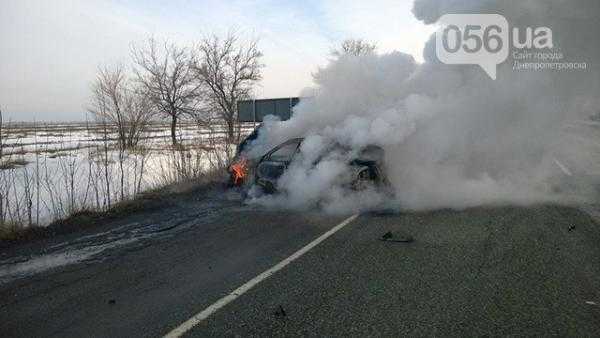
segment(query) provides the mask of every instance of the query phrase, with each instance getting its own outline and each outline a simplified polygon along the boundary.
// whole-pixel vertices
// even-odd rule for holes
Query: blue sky
[[[226,1],[154,0],[150,1],[100,0],[3,0],[0,15],[0,105],[12,120],[69,120],[82,119],[90,96],[89,87],[99,64],[127,63],[131,43],[140,42],[150,35],[183,44],[191,44],[203,36],[213,33],[222,34],[233,28],[247,38],[259,38],[264,57],[264,78],[256,92],[257,97],[281,97],[298,95],[303,88],[313,85],[311,75],[318,67],[326,64],[330,49],[346,38],[355,37],[377,42],[381,53],[396,50],[412,54],[420,61],[422,45],[434,29],[414,20],[411,12],[412,0],[376,0],[366,1],[342,0],[304,1],[242,0]]]

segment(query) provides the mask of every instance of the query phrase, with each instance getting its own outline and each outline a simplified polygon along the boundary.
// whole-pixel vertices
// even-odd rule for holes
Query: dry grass
[[[30,227],[14,223],[0,224],[0,240],[9,243],[16,243],[51,237],[57,235],[75,232],[82,229],[91,228],[124,217],[129,216],[172,205],[175,198],[185,198],[201,189],[209,189],[222,183],[227,171],[222,169],[209,171],[203,178],[174,183],[140,193],[135,199],[119,202],[106,211],[99,211],[86,209],[78,211],[64,219],[56,220],[48,226],[34,226]]]
[[[39,226],[35,225],[30,227],[14,223],[10,223],[0,224],[0,241],[16,243],[37,239],[51,237],[57,235],[69,233],[103,224],[108,221],[146,211],[165,206],[165,202],[160,200],[160,194],[144,194],[133,200],[124,201],[116,204],[107,211],[83,210],[78,211],[63,219],[57,220],[46,226]]]
[[[16,159],[14,160],[8,160],[1,163],[0,164],[0,170],[8,170],[15,169],[21,167],[26,166],[29,162],[24,159]]]
[[[119,175],[115,160],[106,154],[117,146],[109,142],[93,147],[83,145],[56,148],[52,147],[36,148],[29,153],[45,154],[42,158],[58,159],[62,175],[53,181],[54,170],[49,172],[44,160],[41,167],[14,171],[8,169],[18,169],[29,164],[20,156],[8,156],[20,152],[24,154],[28,151],[24,147],[15,146],[0,165],[4,185],[0,197],[12,203],[4,204],[18,211],[2,215],[6,223],[0,223],[0,247],[32,240],[40,239],[105,225],[111,221],[178,203],[195,196],[203,196],[205,192],[226,181],[227,171],[223,168],[229,157],[222,154],[221,140],[214,135],[208,140],[190,140],[189,144],[183,142],[176,147],[169,145],[158,146],[153,144],[133,149],[128,154],[142,157],[139,176],[135,172],[138,168],[138,159],[136,158],[133,181],[136,185],[132,192],[123,188],[129,189],[131,182],[120,182],[121,193],[118,197],[119,183],[109,180],[111,175]],[[164,179],[150,182],[147,186],[160,186],[148,191],[139,192],[146,187],[141,186],[145,157],[153,151],[149,148],[156,148],[156,152],[161,154],[170,153],[172,158],[167,158],[162,169]],[[40,211],[39,194],[37,204],[34,199],[40,191],[48,193],[48,198],[42,197],[53,221],[47,226],[39,220],[45,217],[35,213]],[[85,148],[93,148],[88,153],[89,161],[78,163],[70,158],[70,151]],[[18,196],[7,193],[16,187],[17,177],[26,181],[27,190]],[[78,184],[85,184],[86,178],[88,186],[83,198],[76,195]],[[75,179],[82,171],[86,176],[81,183]],[[59,129],[45,132],[47,133],[59,133]],[[125,176],[121,166],[121,178]],[[112,172],[101,169],[112,168]],[[33,128],[34,133],[40,129]],[[64,196],[60,193],[67,191]]]
[[[44,237],[47,231],[45,227],[34,226],[30,227],[10,222],[8,223],[0,224],[0,241],[11,242],[17,242],[26,241],[42,237]]]
[[[20,233],[24,230],[23,229],[19,224],[13,223],[7,223],[3,224],[0,224],[0,240],[14,240],[18,238]]]

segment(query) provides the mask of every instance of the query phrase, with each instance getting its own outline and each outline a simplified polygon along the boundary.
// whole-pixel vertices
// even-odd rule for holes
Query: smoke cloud
[[[570,203],[587,201],[593,198],[592,183],[596,182],[593,172],[598,151],[598,133],[578,124],[599,113],[600,77],[595,63],[600,55],[600,43],[596,35],[600,14],[600,3],[596,1],[527,0],[522,1],[416,0],[413,11],[418,19],[431,25],[445,13],[496,13],[504,15],[513,26],[522,27],[548,26],[554,31],[554,47],[563,53],[566,61],[587,62],[587,69],[580,71],[514,71],[511,58],[498,67],[498,80],[493,81],[477,66],[450,66],[439,63],[435,55],[435,38],[431,38],[424,48],[425,63],[419,65],[411,56],[397,52],[383,55],[348,56],[332,61],[314,75],[316,86],[305,93],[311,99],[301,100],[289,122],[267,121],[250,151],[250,157],[261,155],[273,146],[293,137],[305,137],[301,152],[279,181],[280,195],[255,197],[252,202],[298,209],[319,206],[330,212],[351,212],[385,206],[406,209],[459,208],[495,204]],[[375,191],[352,192],[336,183],[352,169],[345,163],[354,155],[341,153],[323,154],[331,143],[339,143],[357,151],[368,145],[379,145],[385,150],[385,170],[394,191],[394,197]],[[314,160],[324,155],[324,159],[314,166]]]

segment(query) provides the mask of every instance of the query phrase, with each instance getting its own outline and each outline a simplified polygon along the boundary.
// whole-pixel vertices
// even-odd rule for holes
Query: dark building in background
[[[238,101],[237,106],[238,104],[239,122],[262,122],[265,116],[272,115],[279,117],[282,121],[290,119],[292,112],[292,108],[299,103],[300,98],[296,97],[290,98],[267,99],[249,100]]]

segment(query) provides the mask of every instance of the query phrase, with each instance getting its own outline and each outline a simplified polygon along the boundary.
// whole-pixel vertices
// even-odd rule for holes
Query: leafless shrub
[[[162,187],[176,183],[193,181],[201,178],[205,171],[204,151],[201,149],[187,148],[180,145],[176,147],[172,147],[167,155],[155,160],[156,164],[158,170],[154,173],[153,177],[154,181],[152,183],[154,187]]]
[[[34,188],[33,176],[30,173],[27,166],[23,166],[22,169],[22,183],[24,194],[23,199],[24,197],[25,209],[25,213],[27,216],[27,222],[28,226],[33,226],[33,199],[35,186]]]
[[[146,166],[148,158],[150,154],[149,150],[144,147],[139,147],[136,151],[133,157],[134,161],[133,170],[134,195],[139,195],[142,191],[142,184],[146,171]]]
[[[109,153],[108,126],[105,119],[101,121],[103,137],[101,149],[100,153],[102,154],[101,161],[103,172],[105,188],[104,195],[104,208],[106,209],[110,208],[112,204],[111,193],[111,168],[111,161]]]
[[[41,185],[40,178],[40,154],[38,151],[38,127],[36,122],[34,125],[34,140],[35,146],[34,150],[35,156],[35,180],[36,210],[36,219],[35,224],[38,225],[40,224],[40,189]]]
[[[206,142],[208,169],[210,171],[214,171],[221,170],[227,167],[232,156],[230,149],[226,144],[227,138],[221,130],[219,125],[215,123],[211,123],[207,129],[209,133]]]
[[[86,191],[84,196],[84,201],[87,202],[90,194],[94,194],[92,196],[93,199],[92,204],[95,210],[101,210],[102,205],[100,201],[100,193],[99,178],[101,174],[95,158],[96,153],[93,148],[89,148],[87,154],[87,178]]]
[[[141,139],[142,135],[147,129],[148,125],[155,113],[154,107],[148,97],[138,88],[132,87],[129,88],[125,103],[125,108],[127,119],[127,125],[128,129],[126,141],[126,149],[131,150],[135,149],[138,145]]]

